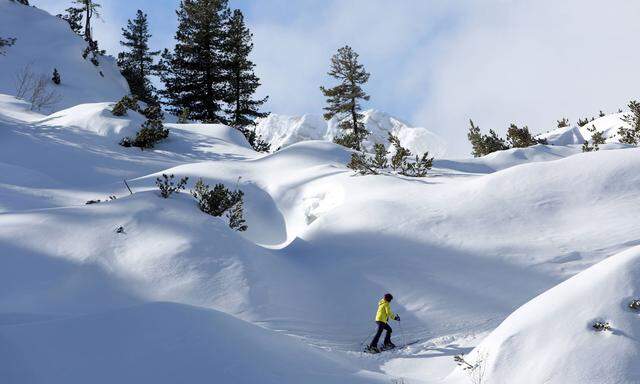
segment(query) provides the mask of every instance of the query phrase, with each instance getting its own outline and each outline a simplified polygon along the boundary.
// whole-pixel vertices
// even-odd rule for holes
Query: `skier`
[[[378,353],[381,351],[377,347],[381,334],[386,329],[386,333],[383,345],[382,350],[386,350],[394,348],[396,347],[391,341],[392,328],[388,324],[388,319],[393,319],[400,322],[400,316],[391,312],[390,303],[394,297],[390,293],[386,293],[382,299],[378,303],[378,307],[375,319],[375,321],[378,327],[377,331],[371,343],[367,348],[367,352]]]

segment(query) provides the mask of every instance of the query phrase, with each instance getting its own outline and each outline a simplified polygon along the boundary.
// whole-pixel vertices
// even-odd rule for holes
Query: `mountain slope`
[[[0,4],[0,37],[16,37],[15,45],[7,49],[7,54],[0,57],[0,93],[16,95],[16,75],[28,67],[34,76],[43,76],[58,96],[58,102],[46,111],[49,112],[71,107],[83,103],[116,101],[129,92],[127,82],[121,75],[112,57],[107,56],[99,58],[100,64],[97,68],[88,60],[82,59],[82,53],[87,43],[69,29],[67,22],[34,7],[25,6],[15,2],[3,0]],[[55,67],[60,74],[62,83],[56,86],[50,80]]]

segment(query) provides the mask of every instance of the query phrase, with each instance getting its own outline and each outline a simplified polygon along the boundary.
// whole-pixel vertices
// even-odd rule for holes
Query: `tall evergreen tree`
[[[154,63],[155,56],[159,55],[160,51],[151,51],[148,44],[149,39],[151,35],[148,30],[148,26],[147,15],[138,9],[135,20],[128,20],[126,28],[122,28],[123,38],[125,39],[119,43],[129,50],[119,53],[118,58],[118,64],[124,77],[127,81],[131,90],[131,93],[139,99],[149,104],[156,104],[157,100],[154,95],[155,90],[149,79],[157,67]]]
[[[225,32],[225,24],[229,17],[229,10],[226,0],[182,0],[177,11],[179,23],[175,36],[176,44],[172,53],[167,50],[162,53],[161,68],[161,78],[165,86],[162,94],[170,107],[169,110],[175,114],[185,111],[189,113],[189,119],[212,123],[226,123],[223,113],[223,104],[226,95],[225,88],[224,54]]]
[[[253,48],[252,34],[245,24],[243,13],[239,10],[234,10],[232,15],[228,22],[227,35],[224,46],[224,51],[226,58],[225,68],[227,85],[226,98],[227,107],[225,111],[228,115],[228,124],[244,131],[249,126],[255,125],[255,118],[266,117],[268,113],[259,111],[260,107],[267,101],[268,97],[256,100],[252,98],[256,90],[260,85],[260,81],[254,72],[255,64],[248,58]]]
[[[370,96],[365,93],[361,86],[367,82],[370,76],[365,70],[363,65],[358,62],[359,55],[348,45],[339,49],[337,53],[331,58],[331,64],[328,74],[332,77],[340,81],[340,84],[331,88],[320,87],[321,91],[327,99],[328,106],[323,109],[327,112],[323,116],[328,120],[335,116],[343,120],[340,124],[340,128],[348,132],[345,136],[350,136],[342,143],[359,150],[361,141],[365,138],[368,133],[361,121],[362,118],[360,100],[369,100]]]

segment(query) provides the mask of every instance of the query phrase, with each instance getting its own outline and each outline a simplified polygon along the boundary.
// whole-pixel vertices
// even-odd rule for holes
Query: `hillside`
[[[550,144],[504,150],[479,158],[449,159],[443,141],[425,128],[413,127],[381,111],[367,110],[364,124],[371,133],[367,148],[394,132],[414,153],[428,150],[437,157],[427,177],[411,178],[391,172],[362,176],[347,167],[353,151],[332,142],[338,124],[313,115],[290,117],[273,114],[259,122],[258,131],[278,151],[256,153],[239,130],[220,124],[166,124],[168,138],[145,150],[117,145],[122,137],[134,135],[146,118],[131,110],[119,118],[111,113],[115,101],[128,89],[109,57],[97,68],[76,53],[83,43],[62,21],[38,9],[0,0],[0,36],[13,32],[5,26],[20,20],[34,32],[16,31],[18,42],[0,62],[10,73],[43,51],[36,68],[48,73],[53,62],[68,80],[58,107],[37,111],[14,94],[10,75],[0,74],[0,377],[11,383],[83,384],[88,383],[210,383],[371,383],[462,384],[468,380],[452,358],[463,353],[471,360],[485,352],[488,383],[636,383],[640,375],[635,363],[639,355],[637,315],[624,307],[638,292],[640,157],[640,148],[618,143],[614,135],[622,115],[605,116],[592,122],[610,138],[600,151],[581,153],[586,127],[570,127],[547,134]],[[191,192],[197,181],[243,191],[246,232],[232,230],[226,216],[214,217],[202,212]],[[376,303],[386,291],[396,296],[391,305],[403,321],[391,323],[398,349],[376,355],[362,353],[375,328]],[[189,178],[185,189],[163,199],[155,182],[163,173]],[[594,333],[589,327],[596,318],[612,322],[612,332]],[[41,40],[35,32],[48,32]]]

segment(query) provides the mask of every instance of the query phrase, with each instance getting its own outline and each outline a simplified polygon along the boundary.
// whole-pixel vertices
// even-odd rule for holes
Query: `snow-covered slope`
[[[257,133],[275,149],[287,146],[305,140],[325,140],[332,141],[334,137],[342,134],[336,118],[326,121],[319,115],[305,115],[297,117],[285,116],[271,113],[267,118],[259,119],[256,129]],[[363,112],[364,117],[363,122],[367,130],[371,133],[364,142],[365,150],[372,151],[374,143],[381,143],[389,147],[387,139],[389,131],[399,137],[403,145],[415,153],[421,154],[427,151],[438,158],[446,153],[446,145],[440,137],[423,127],[412,127],[399,119],[377,110],[368,110]]]
[[[51,79],[54,68],[59,71],[62,83],[57,86],[50,82],[52,88],[59,97],[58,101],[49,111],[67,108],[83,103],[116,101],[129,92],[126,82],[115,65],[115,60],[108,56],[100,58],[100,64],[97,68],[88,60],[82,59],[82,53],[87,44],[83,39],[71,31],[66,21],[57,18],[44,11],[15,2],[4,0],[0,2],[0,37],[16,37],[15,45],[7,49],[7,54],[0,57],[0,93],[16,95],[16,75],[24,69],[28,67],[34,76],[44,76],[47,80]]]
[[[486,382],[549,383],[635,383],[640,381],[640,369],[637,362],[640,357],[640,330],[639,313],[628,308],[631,300],[640,298],[640,248],[636,247],[605,260],[537,297],[518,309],[482,342],[470,356],[474,360],[478,354],[486,354]],[[610,322],[612,331],[596,332],[591,326],[595,321]]]

